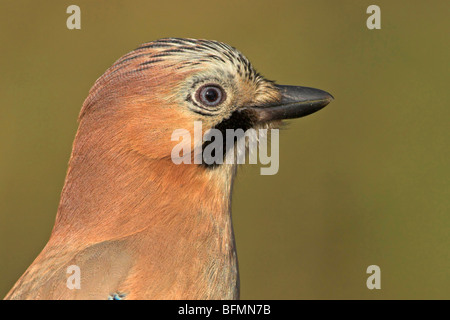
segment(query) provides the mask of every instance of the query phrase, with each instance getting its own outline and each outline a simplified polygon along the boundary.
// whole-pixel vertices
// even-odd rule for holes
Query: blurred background
[[[81,106],[95,80],[117,59],[142,43],[164,37],[187,37],[220,40],[241,50],[264,76],[281,84],[302,85],[320,88],[333,94],[336,100],[317,114],[292,122],[280,134],[280,170],[275,176],[260,176],[258,166],[247,165],[240,169],[233,195],[233,212],[241,278],[241,298],[246,299],[450,299],[450,169],[449,20],[450,4],[447,0],[430,2],[345,0],[273,1],[258,0],[202,1],[1,1],[0,20],[0,223],[0,298],[4,296],[42,249],[49,237],[54,221]],[[381,7],[381,30],[368,30],[366,8],[372,3]],[[68,30],[66,9],[71,3],[81,7],[81,30]],[[381,290],[366,289],[367,267],[374,264],[381,268]]]

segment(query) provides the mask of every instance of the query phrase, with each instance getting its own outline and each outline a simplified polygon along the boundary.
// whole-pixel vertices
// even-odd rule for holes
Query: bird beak
[[[325,91],[318,89],[306,87],[281,85],[275,85],[280,90],[281,96],[281,100],[276,104],[272,105],[260,106],[251,108],[255,113],[258,122],[265,122],[278,120],[298,118],[306,116],[315,112],[321,109],[330,103],[334,99],[333,96]]]

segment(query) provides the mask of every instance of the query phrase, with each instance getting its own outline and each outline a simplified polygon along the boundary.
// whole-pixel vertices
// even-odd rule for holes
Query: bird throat
[[[146,299],[233,299],[239,298],[239,281],[237,259],[231,215],[231,192],[236,166],[225,165],[219,170],[212,171],[197,165],[174,165],[170,159],[149,160],[134,152],[118,152],[112,142],[96,140],[80,126],[75,142],[52,236],[49,244],[66,242],[75,247],[86,247],[119,241],[129,257],[129,274],[124,270],[123,281],[116,290],[121,293],[130,290],[129,284],[139,280],[133,287],[140,294],[130,293],[129,298]],[[103,267],[99,261],[99,268]]]

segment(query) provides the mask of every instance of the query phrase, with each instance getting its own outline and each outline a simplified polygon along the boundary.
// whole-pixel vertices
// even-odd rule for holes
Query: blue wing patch
[[[108,300],[124,300],[127,294],[118,292],[114,293],[113,293],[108,296]]]

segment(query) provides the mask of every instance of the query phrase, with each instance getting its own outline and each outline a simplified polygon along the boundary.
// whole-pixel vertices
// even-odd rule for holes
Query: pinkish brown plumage
[[[248,60],[234,48],[216,41],[170,38],[147,43],[121,58],[97,80],[84,103],[54,227],[48,244],[7,295],[5,299],[106,299],[110,298],[133,299],[239,299],[239,280],[237,258],[231,216],[231,195],[236,166],[226,164],[210,167],[203,165],[175,165],[170,158],[175,142],[170,141],[172,132],[180,127],[192,130],[194,121],[202,121],[204,132],[210,128],[247,127],[266,127],[284,118],[295,118],[314,112],[327,104],[333,98],[322,91],[308,88],[279,86],[265,79],[255,71]],[[81,271],[81,289],[68,290],[66,268],[71,265],[78,265]],[[221,91],[209,95],[220,94],[221,102],[213,105],[199,98],[198,91],[206,85],[213,85]]]

